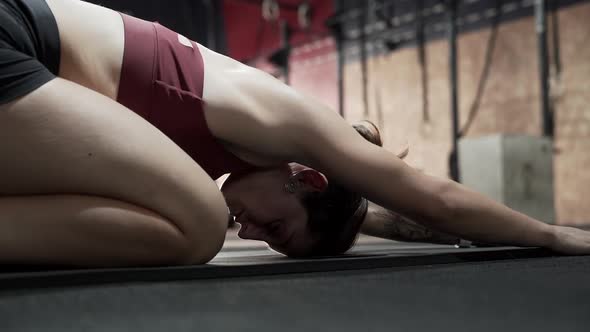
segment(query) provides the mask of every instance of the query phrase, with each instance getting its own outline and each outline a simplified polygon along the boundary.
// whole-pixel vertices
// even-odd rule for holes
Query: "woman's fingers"
[[[374,144],[379,146],[383,146],[383,143],[380,132],[378,128],[372,121],[366,120],[362,120],[352,126],[363,136],[363,137]],[[400,159],[404,159],[408,155],[410,150],[408,141],[405,142],[401,149],[396,152],[396,154]]]
[[[555,244],[550,248],[560,253],[571,255],[590,255],[590,231],[586,231],[578,228],[562,226],[555,226],[556,234]]]
[[[396,153],[396,154],[400,159],[404,159],[409,153],[410,148],[409,147],[409,143],[406,141],[404,145],[402,150]]]

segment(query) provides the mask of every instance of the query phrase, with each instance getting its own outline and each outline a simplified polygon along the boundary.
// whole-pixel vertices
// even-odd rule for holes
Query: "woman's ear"
[[[310,191],[320,192],[325,191],[328,185],[328,181],[326,177],[321,173],[313,169],[308,169],[298,172],[295,176],[297,181],[305,186],[303,187],[312,190]]]

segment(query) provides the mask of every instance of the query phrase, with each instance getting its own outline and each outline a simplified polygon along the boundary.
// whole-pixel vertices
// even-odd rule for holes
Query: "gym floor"
[[[360,238],[354,249],[347,256],[308,260],[287,259],[254,242],[232,240],[234,233],[220,254],[207,266],[92,270],[22,270],[17,267],[5,268],[0,273],[0,326],[3,331],[219,331],[396,331],[453,331],[466,329],[480,331],[587,331],[590,326],[590,256],[574,257],[560,257],[538,248],[457,248],[450,246],[392,242],[366,237]]]

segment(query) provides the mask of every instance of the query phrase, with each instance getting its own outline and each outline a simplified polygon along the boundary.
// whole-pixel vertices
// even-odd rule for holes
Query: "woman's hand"
[[[563,254],[572,255],[590,255],[590,231],[586,231],[581,229],[563,226],[554,226],[554,232],[555,236],[554,241],[550,246],[550,249]]]

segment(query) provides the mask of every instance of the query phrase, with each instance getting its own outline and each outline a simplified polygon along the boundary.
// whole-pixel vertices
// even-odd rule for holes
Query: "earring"
[[[294,193],[295,193],[297,188],[297,184],[293,181],[290,181],[284,185],[284,189],[288,192],[293,194]]]

